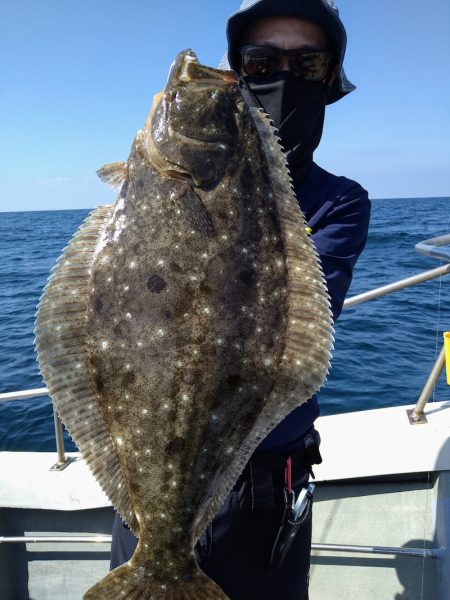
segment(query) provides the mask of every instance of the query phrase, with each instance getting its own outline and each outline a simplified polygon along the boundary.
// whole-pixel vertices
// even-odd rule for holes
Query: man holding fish
[[[227,29],[229,50],[221,65],[225,69],[230,67],[240,75],[242,95],[250,106],[261,107],[269,114],[278,132],[287,158],[296,196],[308,224],[308,231],[319,255],[327,284],[334,320],[338,317],[351,281],[353,268],[366,242],[370,208],[367,192],[356,182],[326,172],[313,162],[313,153],[321,139],[326,105],[336,102],[355,89],[346,77],[342,66],[346,47],[346,33],[333,0],[246,0],[238,11],[229,18]],[[222,588],[231,600],[307,600],[311,541],[312,487],[307,488],[312,465],[321,461],[319,450],[320,438],[313,425],[320,408],[314,396],[289,414],[260,444],[226,501],[196,546],[196,558],[201,569]],[[117,517],[114,527],[111,566],[116,567],[129,559],[136,545],[136,539]]]

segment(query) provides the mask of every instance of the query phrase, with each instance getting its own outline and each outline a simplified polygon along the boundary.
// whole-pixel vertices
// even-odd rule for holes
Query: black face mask
[[[267,78],[245,76],[243,86],[241,91],[244,98],[250,106],[260,106],[268,113],[277,129],[288,160],[289,166],[293,175],[304,166],[311,162],[313,153],[321,140],[327,97],[329,88],[326,84],[295,79],[289,71],[280,71]]]

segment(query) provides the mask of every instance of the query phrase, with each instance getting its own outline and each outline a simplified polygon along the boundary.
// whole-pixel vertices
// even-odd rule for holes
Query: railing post
[[[424,413],[424,408],[429,399],[436,384],[444,368],[445,362],[444,345],[433,367],[421,393],[414,409],[406,410],[411,424],[423,424],[428,422]]]
[[[63,426],[58,414],[56,410],[54,404],[53,406],[54,424],[57,453],[58,458],[56,463],[52,466],[50,470],[62,470],[72,461],[66,457],[65,452],[63,430]]]

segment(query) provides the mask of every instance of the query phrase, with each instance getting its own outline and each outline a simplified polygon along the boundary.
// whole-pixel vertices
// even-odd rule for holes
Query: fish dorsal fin
[[[92,284],[91,270],[103,232],[113,212],[113,206],[101,206],[94,210],[75,234],[59,259],[48,281],[38,306],[35,329],[35,343],[41,372],[58,413],[82,454],[89,468],[110,500],[134,532],[138,529],[119,461],[98,404],[92,369],[89,360],[86,325],[89,317],[89,296]]]
[[[124,182],[127,178],[128,174],[128,168],[126,162],[121,161],[121,162],[108,163],[100,167],[96,172],[99,178],[105,183],[115,188],[119,188]]]
[[[286,417],[292,410],[312,396],[322,385],[329,370],[333,336],[332,318],[328,293],[316,249],[308,236],[305,219],[299,208],[283,151],[275,129],[270,123],[269,116],[258,108],[249,108],[258,131],[269,170],[268,175],[280,218],[285,249],[288,280],[289,298],[284,350],[275,384],[265,404],[251,431],[226,469],[219,475],[210,487],[211,495],[205,499],[196,516],[193,531],[194,539],[198,538],[221,506],[256,448],[272,429]],[[293,381],[297,381],[293,390]]]

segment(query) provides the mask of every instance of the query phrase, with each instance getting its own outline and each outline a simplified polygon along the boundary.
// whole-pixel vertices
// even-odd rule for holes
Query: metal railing
[[[318,551],[339,552],[365,554],[376,554],[398,556],[405,556],[425,558],[438,558],[442,556],[443,549],[437,548],[392,547],[334,544],[329,544],[311,543],[312,550]],[[76,536],[71,535],[65,536],[33,536],[0,536],[0,544],[5,543],[101,543],[111,543],[112,539],[112,535]]]
[[[73,459],[66,457],[64,443],[63,424],[53,404],[54,427],[57,452],[57,462],[49,469],[55,471],[59,471],[65,468]],[[0,401],[8,401],[28,399],[50,395],[48,388],[37,388],[21,391],[4,393],[0,393]]]
[[[450,235],[424,241],[416,245],[416,250],[424,255],[447,261],[447,264],[392,283],[358,295],[348,299],[344,303],[344,308],[348,308],[388,294],[450,273],[450,248],[443,247],[450,244]],[[380,554],[398,556],[408,556],[424,558],[439,558],[442,554],[442,549],[436,548],[426,549],[416,548],[323,544],[313,543],[311,547],[316,551]],[[107,535],[92,536],[0,536],[0,543],[110,543],[113,536]],[[436,383],[444,367],[444,349],[442,349],[418,400],[415,409],[408,411],[411,423],[426,422],[423,410]],[[65,454],[62,422],[54,408],[55,437],[58,455],[58,460],[51,470],[62,470],[70,461]],[[0,401],[6,401],[31,398],[48,395],[48,388],[40,388],[18,392],[4,393],[0,394]]]
[[[423,255],[441,260],[447,261],[447,263],[439,267],[414,275],[354,296],[345,300],[343,305],[344,309],[350,308],[358,304],[364,303],[402,289],[410,287],[445,275],[450,274],[450,235],[445,235],[420,242],[415,247],[416,251]],[[442,372],[445,362],[443,348],[417,401],[416,407],[408,412],[411,423],[426,423],[426,418],[424,414],[424,408]],[[65,453],[63,433],[63,425],[54,407],[54,418],[55,436],[58,458],[57,463],[52,466],[51,470],[60,470],[66,467],[71,460],[66,457]],[[0,402],[5,401],[45,396],[49,393],[47,388],[38,388],[20,392],[0,393]]]

